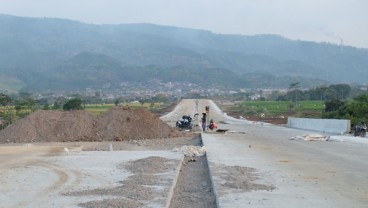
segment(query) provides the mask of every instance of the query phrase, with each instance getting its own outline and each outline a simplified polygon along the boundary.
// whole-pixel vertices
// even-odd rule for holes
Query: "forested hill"
[[[210,31],[144,24],[98,25],[86,24],[69,20],[45,18],[28,18],[0,15],[0,88],[9,88],[18,89],[22,87],[38,90],[46,87],[51,89],[82,88],[100,85],[106,83],[117,83],[130,80],[139,81],[150,79],[193,81],[205,84],[215,84],[240,87],[263,87],[286,86],[292,81],[300,81],[305,85],[314,85],[326,80],[330,82],[365,83],[368,76],[368,50],[346,46],[342,47],[332,44],[290,40],[279,36],[269,35],[246,36],[242,35],[227,35],[215,34]]]

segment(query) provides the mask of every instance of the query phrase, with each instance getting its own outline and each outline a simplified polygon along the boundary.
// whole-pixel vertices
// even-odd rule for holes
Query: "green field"
[[[98,115],[105,112],[106,111],[114,106],[114,104],[88,104],[86,105],[85,106],[85,110],[94,114]],[[127,106],[133,108],[142,108],[153,109],[158,108],[162,105],[159,103],[144,103],[143,105],[140,103],[125,103],[120,105]]]
[[[5,114],[3,113],[8,113],[10,112],[15,113],[17,112],[15,108],[14,106],[0,106],[0,115]],[[23,114],[21,113],[25,114],[33,112],[32,111],[31,109],[27,108],[28,109],[23,109],[19,111],[18,112],[18,113]]]
[[[14,106],[0,106],[0,117],[7,117],[11,115],[14,116],[23,117],[27,115],[28,115],[33,112],[31,108],[22,109],[17,111]]]
[[[85,106],[85,110],[94,114],[98,115],[105,112],[106,111],[116,105],[112,104],[86,104]],[[128,106],[132,108],[139,108],[156,109],[161,107],[161,104],[159,103],[144,103],[143,105],[140,103],[125,103],[120,105]],[[0,106],[0,115],[2,115],[9,112],[16,113],[15,107],[13,106]],[[28,114],[32,112],[32,110],[30,109],[24,109],[17,113],[20,114]],[[51,106],[50,106],[51,108],[53,107]]]
[[[15,111],[15,110],[14,106],[0,106],[0,113],[8,111]]]
[[[270,115],[296,114],[300,113],[316,115],[321,115],[324,108],[324,101],[299,101],[295,104],[290,101],[245,101],[240,103],[241,108],[244,114],[255,115],[261,114]]]

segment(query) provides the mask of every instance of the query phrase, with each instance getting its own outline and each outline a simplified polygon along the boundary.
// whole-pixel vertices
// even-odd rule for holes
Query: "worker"
[[[202,120],[201,118],[202,122],[202,128],[204,132],[206,129],[206,120],[207,116],[206,112],[203,112],[202,115]]]
[[[197,112],[194,114],[195,126],[199,126],[199,113]]]
[[[208,125],[209,129],[211,129],[213,131],[215,129],[217,129],[217,125],[216,124],[213,120],[212,118],[210,121],[209,127]]]

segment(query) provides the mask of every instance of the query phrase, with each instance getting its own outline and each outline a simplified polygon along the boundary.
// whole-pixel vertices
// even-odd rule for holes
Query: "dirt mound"
[[[23,119],[19,120],[0,132],[0,142],[42,142],[53,141],[51,142],[78,141],[89,140],[93,135],[93,125],[95,122],[95,117],[87,112],[83,111],[76,111],[68,112],[39,110]]]
[[[0,142],[46,142],[50,141],[55,142],[80,141],[119,141],[131,139],[148,139],[174,137],[181,136],[180,132],[172,128],[148,111],[144,109],[131,109],[124,107],[118,106],[112,108],[100,116],[95,116],[85,111],[69,111],[65,112],[57,111],[50,111],[40,110],[10,125],[0,132]]]
[[[96,127],[96,134],[99,138],[103,138],[105,140],[119,141],[129,139],[151,139],[156,138],[175,137],[179,136],[179,132],[169,126],[154,115],[150,112],[144,109],[129,109],[125,107],[119,106],[110,109],[105,113],[99,117]]]
[[[94,131],[96,121],[96,117],[89,113],[85,111],[68,111],[63,113],[59,120],[56,123],[54,130],[51,134],[52,140],[50,141],[60,141],[64,142],[69,141],[96,141]]]

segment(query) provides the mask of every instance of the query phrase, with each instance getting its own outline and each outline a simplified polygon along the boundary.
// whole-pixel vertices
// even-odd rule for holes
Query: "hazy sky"
[[[43,17],[56,17],[77,20],[88,23],[102,24],[137,23],[149,23],[210,30],[216,33],[253,35],[254,34],[278,34],[291,39],[311,40],[321,42],[327,42],[340,44],[340,36],[343,40],[344,45],[349,45],[368,48],[368,0],[0,0],[0,13],[20,16]]]

